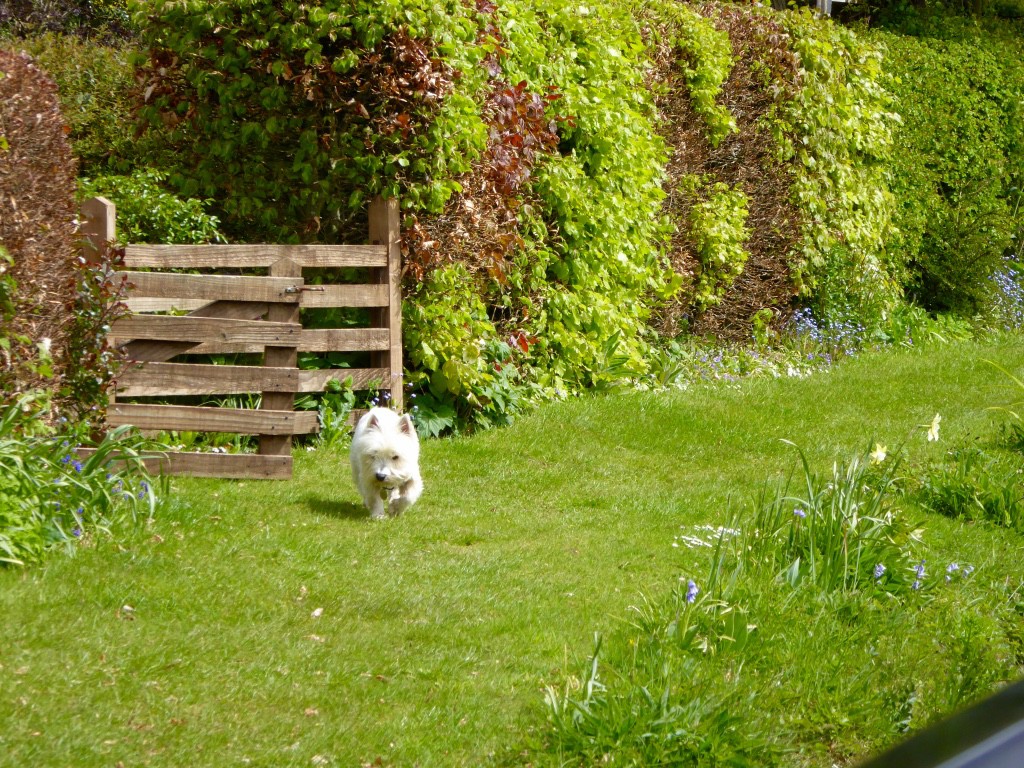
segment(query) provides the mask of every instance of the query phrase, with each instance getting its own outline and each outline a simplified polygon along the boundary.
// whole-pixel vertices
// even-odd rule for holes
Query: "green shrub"
[[[1000,269],[1013,232],[1023,223],[1019,204],[1024,172],[1024,45],[1011,36],[995,34],[971,22],[939,13],[919,21],[921,37],[891,32],[875,33],[888,50],[884,65],[891,76],[902,124],[896,134],[897,149],[892,161],[893,190],[899,202],[894,247],[907,254],[910,271],[907,288],[912,298],[931,311],[950,311],[969,317],[987,309],[997,297],[992,278]]]
[[[687,83],[694,111],[703,118],[707,126],[708,138],[712,146],[717,146],[728,135],[738,130],[735,118],[727,108],[718,103],[723,83],[729,75],[733,62],[732,47],[727,33],[719,30],[707,19],[688,6],[671,3],[650,3],[648,7],[658,19],[669,24],[673,40],[682,55],[678,62]]]
[[[148,100],[143,114],[153,126],[172,125],[170,140],[182,153],[183,171],[171,179],[185,198],[215,198],[225,231],[235,240],[292,242],[297,240],[342,241],[350,219],[373,194],[401,195],[410,208],[438,210],[457,188],[452,176],[464,171],[483,148],[482,122],[470,97],[484,74],[472,66],[484,53],[474,42],[478,27],[464,3],[328,3],[321,5],[210,0],[190,3],[169,2],[135,3],[136,18],[151,58],[146,68]],[[454,69],[466,75],[455,83]]]
[[[205,211],[210,201],[184,200],[168,192],[164,186],[165,174],[154,170],[140,170],[129,176],[101,176],[94,179],[82,178],[79,183],[79,193],[81,197],[103,196],[115,203],[117,210],[117,238],[124,243],[162,243],[175,244],[225,242],[219,231],[217,218]]]
[[[436,399],[481,422],[503,421],[540,389],[577,388],[611,376],[644,371],[651,308],[676,285],[658,250],[668,228],[657,217],[665,150],[654,130],[655,113],[645,77],[641,30],[626,8],[613,1],[583,7],[560,0],[539,4],[504,3],[494,11],[476,15],[457,2],[440,7],[417,3],[310,8],[272,3],[159,3],[140,7],[140,26],[151,49],[149,119],[174,124],[172,138],[183,151],[190,171],[170,179],[186,197],[214,198],[223,229],[233,239],[345,241],[355,225],[362,229],[362,208],[368,194],[400,195],[405,210],[418,216],[437,215],[456,202],[474,162],[484,159],[489,139],[484,107],[489,89],[502,93],[504,82],[535,95],[520,102],[526,110],[540,98],[558,132],[557,154],[533,146],[528,177],[516,183],[519,248],[492,275],[458,285],[472,322],[461,324],[440,311],[448,302],[435,288],[449,278],[426,274],[408,288],[417,308],[409,312],[405,328],[411,379]],[[501,153],[524,152],[524,135],[503,127]],[[530,339],[521,355],[504,339]]]
[[[10,34],[21,36],[52,32],[74,34],[82,36],[116,37],[130,35],[130,26],[124,0],[7,0],[0,8],[0,34]]]

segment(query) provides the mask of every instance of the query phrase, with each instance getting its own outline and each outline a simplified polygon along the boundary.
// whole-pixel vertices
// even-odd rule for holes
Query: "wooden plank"
[[[134,313],[166,312],[175,310],[190,311],[201,308],[209,304],[209,300],[198,299],[133,297],[128,296],[124,301],[129,310]]]
[[[139,340],[124,344],[122,349],[128,360],[143,362],[161,362],[169,360],[180,354],[185,354],[198,345],[194,342],[157,341]],[[227,319],[254,320],[264,316],[268,312],[269,304],[256,302],[217,301],[209,303],[189,313],[189,317],[221,317]],[[257,351],[263,351],[261,346]]]
[[[272,344],[293,343],[299,339],[301,332],[301,325],[297,323],[284,323],[187,316],[140,315],[117,320],[112,325],[110,333],[111,338],[124,340],[145,339],[165,341]]]
[[[385,200],[379,197],[371,203],[369,210],[369,238],[371,243],[380,244],[386,247],[388,255],[386,264],[381,268],[374,270],[374,281],[387,287],[389,298],[388,305],[371,311],[371,324],[387,330],[388,342],[385,348],[372,356],[371,363],[376,367],[388,367],[391,373],[385,387],[390,390],[392,407],[401,410],[403,406],[403,364],[401,323],[402,317],[400,215],[398,199],[394,198]]]
[[[133,425],[142,430],[161,430],[286,435],[315,433],[319,431],[317,412],[311,411],[287,411],[188,406],[140,404],[118,402],[107,409],[106,423],[113,426],[128,424]]]
[[[298,347],[299,351],[319,352],[327,352],[334,351],[341,352],[387,350],[390,342],[387,329],[369,328],[350,328],[348,329],[304,329],[300,336]]]
[[[297,349],[301,352],[352,352],[382,350],[388,349],[389,340],[387,329],[365,328],[348,329],[313,329],[303,330],[299,337]],[[262,353],[266,345],[258,343],[238,343],[208,342],[193,347],[187,351],[191,354],[217,354]]]
[[[288,259],[305,268],[325,267],[379,267],[387,264],[387,249],[376,245],[294,245],[237,244],[229,245],[127,245],[124,261],[125,267],[168,268],[196,268],[205,267],[218,268],[267,267],[282,259]]]
[[[388,369],[382,368],[366,368],[364,369],[332,369],[306,370],[298,372],[299,383],[297,391],[302,393],[323,392],[330,381],[335,380],[342,382],[351,377],[353,390],[364,390],[370,388],[370,386],[379,387],[386,381],[389,373]]]
[[[389,297],[387,286],[375,284],[370,285],[354,284],[352,285],[337,285],[307,286],[301,297],[300,306],[304,308],[331,307],[376,307],[387,306]]]
[[[168,451],[159,456],[154,456],[144,459],[145,466],[151,474],[180,475],[243,479],[290,479],[292,475],[292,456],[261,456],[253,454],[226,454]],[[95,449],[79,448],[77,454],[84,458],[94,453]],[[124,465],[114,455],[112,467],[118,469]]]
[[[192,299],[275,302],[299,303],[303,285],[302,277],[253,277],[229,275],[200,275],[127,271],[118,273],[124,276],[132,286],[129,295],[165,298],[186,297]]]
[[[269,367],[149,362],[144,365],[130,368],[119,375],[114,382],[117,396],[126,397],[189,395],[237,394],[255,392],[299,392],[300,381],[299,372],[295,367],[273,368]]]
[[[264,355],[264,366],[297,368],[297,350],[294,344],[290,346],[267,346]],[[291,439],[289,435],[271,435],[263,434],[260,438],[258,452],[262,455],[291,455]],[[294,410],[295,388],[288,392],[277,392],[263,391],[261,399],[261,408],[276,411],[289,411]],[[277,304],[269,307],[267,321],[298,324],[301,318],[298,305]],[[270,274],[277,277],[288,277],[297,276],[301,279],[301,266],[296,262],[289,259],[281,259],[270,266]]]

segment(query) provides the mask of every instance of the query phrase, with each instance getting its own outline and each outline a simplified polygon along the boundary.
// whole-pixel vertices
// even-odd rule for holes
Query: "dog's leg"
[[[400,515],[414,503],[419,497],[422,491],[422,482],[417,478],[413,478],[402,486],[400,489],[396,489],[395,494],[391,497],[389,505],[389,513],[396,517]]]
[[[369,494],[364,499],[365,504],[369,510],[371,518],[377,520],[385,519],[386,515],[385,504],[382,495],[378,494]]]

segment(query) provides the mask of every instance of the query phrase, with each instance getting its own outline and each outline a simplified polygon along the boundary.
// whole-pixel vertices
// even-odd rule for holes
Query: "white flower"
[[[941,419],[941,416],[937,413],[932,421],[927,434],[927,441],[932,442],[939,440],[939,427]]]
[[[876,443],[873,450],[870,454],[870,457],[874,463],[880,463],[884,461],[887,455],[887,447],[880,444]]]
[[[43,337],[40,341],[37,346],[41,354],[45,357],[49,357],[51,353],[52,340],[48,337]]]

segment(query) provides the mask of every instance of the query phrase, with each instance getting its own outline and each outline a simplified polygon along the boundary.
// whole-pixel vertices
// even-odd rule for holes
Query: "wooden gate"
[[[389,393],[392,406],[402,408],[400,250],[397,200],[377,200],[370,207],[370,245],[127,245],[121,271],[130,288],[126,302],[133,314],[112,324],[110,342],[124,351],[131,364],[113,381],[106,421],[109,426],[129,424],[146,431],[224,432],[259,435],[258,454],[168,452],[158,465],[162,473],[223,477],[290,478],[292,473],[291,436],[318,431],[317,412],[294,410],[296,393],[323,392],[330,381],[352,379],[355,389],[378,388]],[[367,307],[371,316],[368,328],[303,329],[300,308]],[[89,247],[98,248],[114,241],[115,212],[112,202],[95,197],[83,204],[84,231]],[[123,402],[123,398],[244,395],[259,394],[259,409]],[[370,352],[370,367],[351,369],[298,370],[297,353]],[[305,285],[303,269],[365,268],[370,280],[357,284]],[[220,355],[237,353],[260,354],[261,365],[226,365],[173,361],[180,355]],[[266,270],[266,275],[217,274],[216,270],[244,270]],[[205,269],[205,274],[162,271]]]

